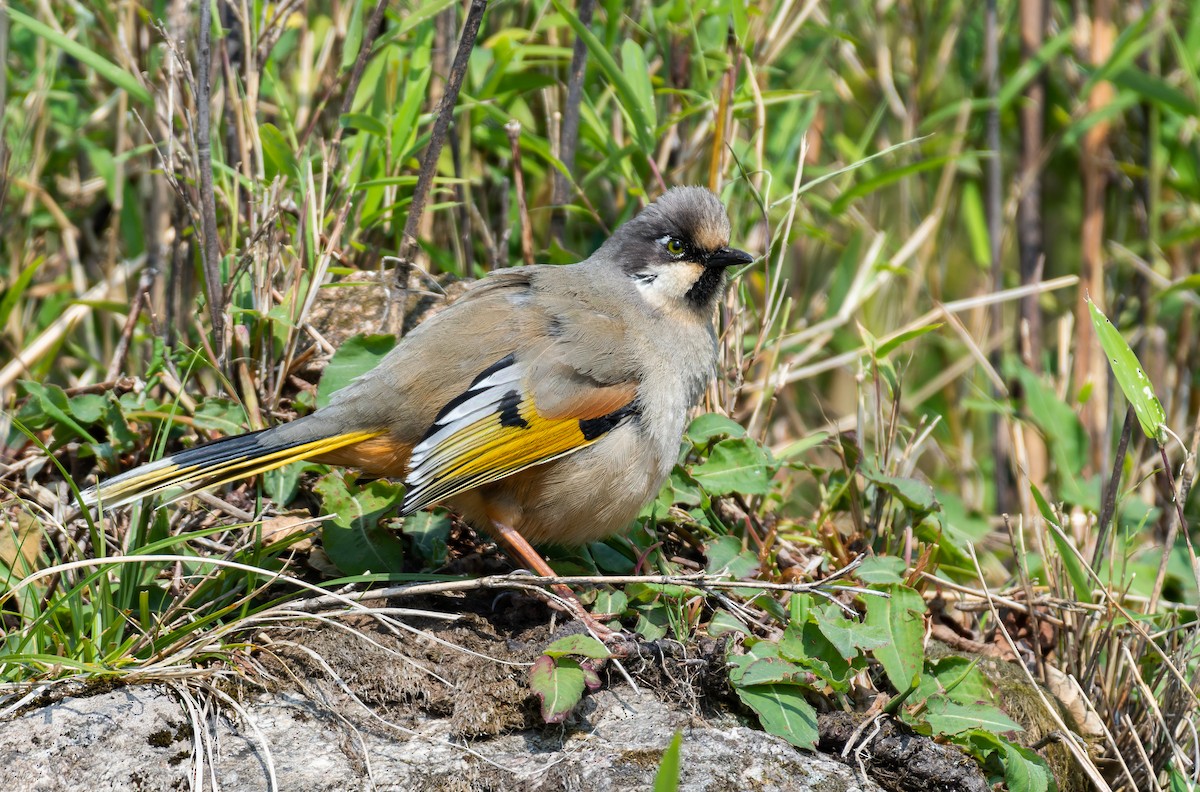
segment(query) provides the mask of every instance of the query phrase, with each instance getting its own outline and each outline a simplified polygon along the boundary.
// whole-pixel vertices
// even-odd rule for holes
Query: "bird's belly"
[[[632,422],[615,429],[593,445],[560,459],[533,467],[497,482],[463,494],[453,499],[453,505],[469,522],[482,529],[491,530],[492,521],[500,521],[514,528],[532,544],[558,544],[574,546],[600,540],[623,530],[631,524],[643,506],[656,495],[675,461],[676,448],[666,453],[639,435],[641,428]]]

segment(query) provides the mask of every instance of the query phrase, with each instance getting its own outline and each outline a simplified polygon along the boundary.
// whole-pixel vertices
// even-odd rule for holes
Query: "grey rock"
[[[424,718],[410,728],[386,722],[344,696],[318,702],[296,693],[264,693],[240,702],[241,712],[196,694],[189,709],[179,694],[157,686],[132,686],[85,698],[71,698],[0,721],[0,788],[11,792],[73,790],[155,792],[192,789],[249,790],[444,790],[451,792],[494,790],[579,790],[596,791],[650,789],[664,751],[676,729],[683,732],[681,791],[692,792],[815,790],[822,792],[875,792],[881,788],[830,757],[798,750],[779,739],[735,722],[704,722],[672,709],[651,695],[620,687],[588,697],[571,726],[518,730],[475,741],[452,740],[448,719]]]

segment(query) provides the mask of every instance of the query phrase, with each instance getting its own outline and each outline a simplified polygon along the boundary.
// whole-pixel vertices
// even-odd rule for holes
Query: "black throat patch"
[[[684,296],[689,303],[698,308],[708,308],[716,296],[721,291],[724,281],[724,269],[720,267],[704,267],[700,276]]]

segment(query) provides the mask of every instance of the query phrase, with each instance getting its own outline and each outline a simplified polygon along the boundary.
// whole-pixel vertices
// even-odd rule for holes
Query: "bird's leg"
[[[540,576],[551,578],[558,576],[544,559],[527,541],[518,531],[494,517],[492,521],[494,537],[508,556]],[[622,637],[620,633],[614,631],[602,624],[589,613],[575,595],[564,583],[551,584],[551,589],[563,600],[569,613],[584,623],[591,632],[600,640],[605,643]]]

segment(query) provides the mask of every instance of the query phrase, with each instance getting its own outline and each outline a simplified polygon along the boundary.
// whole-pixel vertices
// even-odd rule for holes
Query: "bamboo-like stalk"
[[[1105,196],[1107,185],[1108,134],[1111,123],[1100,115],[1113,99],[1113,87],[1108,81],[1100,80],[1093,85],[1087,100],[1087,111],[1099,118],[1087,131],[1082,141],[1081,158],[1084,209],[1081,236],[1081,281],[1075,309],[1076,336],[1073,384],[1077,394],[1090,386],[1091,392],[1079,415],[1090,440],[1090,451],[1085,473],[1106,469],[1109,402],[1108,395],[1108,364],[1092,327],[1087,301],[1089,297],[1103,311],[1107,303],[1104,285]],[[1093,0],[1090,27],[1089,62],[1097,68],[1107,61],[1111,54],[1115,35],[1112,0]]]

